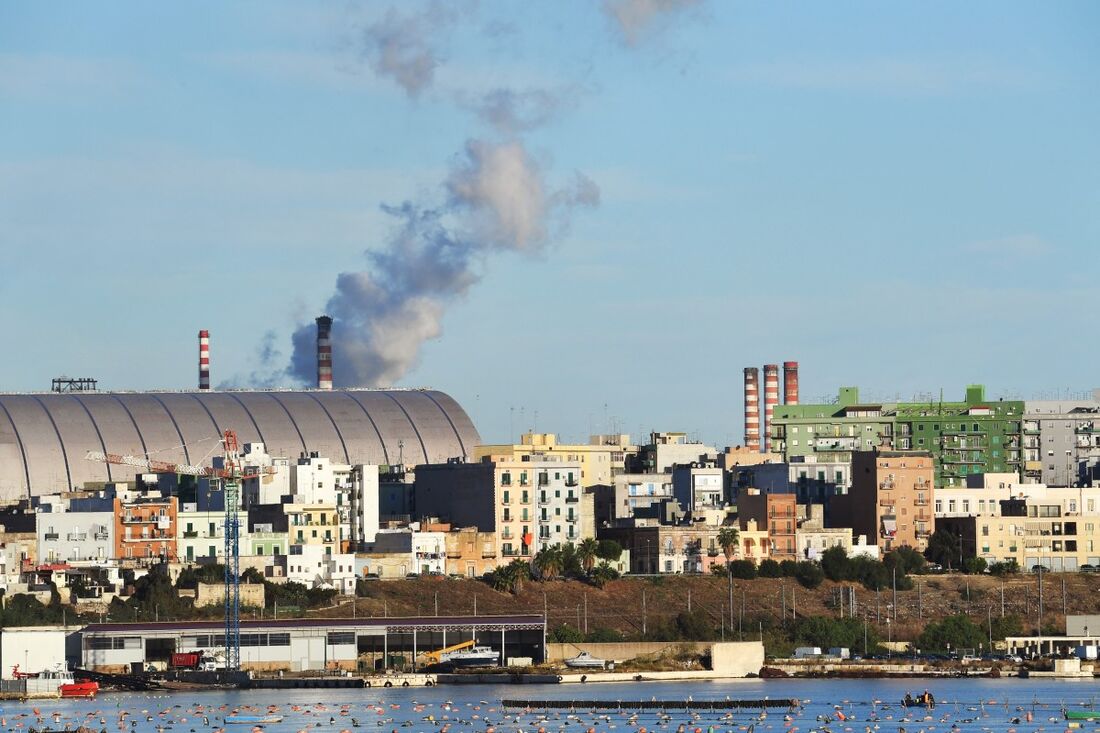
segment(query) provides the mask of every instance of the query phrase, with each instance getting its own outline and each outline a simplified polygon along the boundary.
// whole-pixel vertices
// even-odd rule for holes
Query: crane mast
[[[130,466],[149,472],[205,477],[221,484],[223,489],[224,509],[223,529],[225,558],[224,588],[225,592],[224,613],[224,646],[226,670],[236,672],[240,667],[239,514],[240,493],[243,480],[274,474],[274,468],[244,468],[241,463],[239,442],[235,430],[225,430],[220,439],[224,449],[224,459],[222,467],[208,467],[173,463],[154,460],[148,457],[87,451],[85,459],[108,464]]]

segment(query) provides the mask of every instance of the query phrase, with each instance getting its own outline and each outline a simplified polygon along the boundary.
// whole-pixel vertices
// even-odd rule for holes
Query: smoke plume
[[[579,172],[568,186],[550,189],[544,172],[520,141],[492,142],[472,139],[443,184],[444,200],[433,209],[407,202],[399,206],[382,208],[399,223],[384,248],[366,251],[368,270],[340,274],[325,311],[333,318],[333,374],[335,386],[389,386],[415,366],[423,342],[441,335],[441,320],[447,303],[464,295],[480,278],[480,268],[486,256],[499,251],[538,253],[565,230],[575,209],[599,205],[599,188]],[[315,329],[311,323],[295,331],[290,375],[308,384],[316,378]]]
[[[519,91],[507,88],[498,88],[476,98],[461,98],[460,103],[475,114],[483,121],[502,133],[512,135],[533,130],[550,122],[563,113],[576,107],[580,96],[580,88],[574,84],[553,89],[536,88]]]
[[[409,97],[416,97],[433,83],[435,70],[442,63],[437,45],[444,31],[456,22],[458,14],[454,7],[440,2],[433,2],[420,13],[402,14],[391,6],[380,20],[364,29],[364,53],[373,70],[380,76],[392,78],[403,88]]]
[[[677,12],[699,4],[701,0],[604,0],[604,11],[610,17],[628,45],[636,46],[650,29],[654,28]]]

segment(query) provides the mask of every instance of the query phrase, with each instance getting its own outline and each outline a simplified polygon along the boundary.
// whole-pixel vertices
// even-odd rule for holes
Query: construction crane
[[[223,447],[223,465],[219,467],[196,466],[159,461],[144,457],[88,451],[85,459],[110,464],[131,466],[148,472],[195,476],[220,482],[224,490],[224,511],[223,530],[225,547],[224,586],[225,593],[224,642],[225,670],[238,672],[240,664],[239,524],[238,513],[241,484],[243,480],[273,474],[274,468],[246,468],[241,465],[239,442],[235,430],[225,430],[220,440]]]

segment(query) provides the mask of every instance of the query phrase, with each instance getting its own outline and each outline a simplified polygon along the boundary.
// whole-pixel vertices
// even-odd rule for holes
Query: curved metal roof
[[[15,499],[77,488],[86,483],[131,479],[137,470],[126,466],[110,466],[83,459],[87,451],[140,455],[171,462],[208,463],[222,430],[235,429],[242,442],[263,442],[270,454],[291,457],[310,452],[350,464],[438,463],[471,455],[481,438],[465,411],[446,393],[427,390],[314,390],[306,391],[274,391],[0,394],[0,499]]]

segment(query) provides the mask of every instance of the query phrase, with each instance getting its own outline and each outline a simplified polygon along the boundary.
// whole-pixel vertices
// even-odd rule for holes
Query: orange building
[[[142,498],[124,502],[117,498],[114,503],[115,519],[116,558],[123,562],[131,561],[140,564],[152,564],[165,559],[171,562],[177,561],[176,527],[178,506],[176,497],[163,498]]]
[[[852,486],[849,495],[834,497],[831,504],[832,525],[850,525],[856,535],[865,535],[886,552],[905,545],[920,551],[925,550],[934,525],[933,512],[935,467],[931,452],[920,451],[894,451],[886,448],[853,453]]]
[[[797,499],[795,494],[779,494],[763,493],[756,489],[750,488],[740,493],[737,502],[738,518],[741,530],[748,530],[748,521],[754,521],[757,527],[767,533],[768,545],[768,556],[777,561],[798,559],[796,538],[797,526]]]

